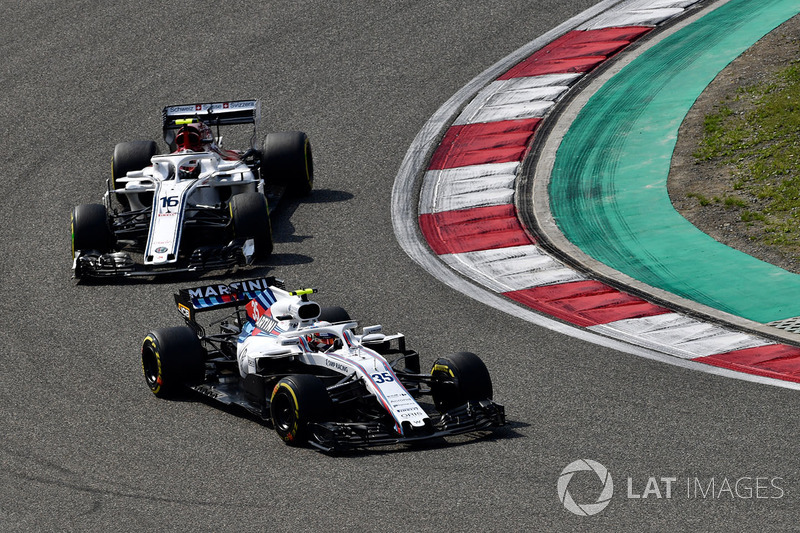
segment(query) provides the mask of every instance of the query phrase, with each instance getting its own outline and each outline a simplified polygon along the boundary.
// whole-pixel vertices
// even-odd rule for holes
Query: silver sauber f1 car
[[[174,299],[187,325],[154,330],[145,337],[141,350],[143,372],[149,389],[158,397],[172,397],[191,389],[223,404],[240,406],[274,427],[279,436],[290,445],[306,444],[330,452],[417,441],[488,430],[505,425],[504,407],[492,401],[492,382],[486,366],[474,353],[462,352],[436,359],[429,374],[420,372],[420,354],[406,348],[403,334],[385,335],[380,325],[360,328],[341,307],[322,307],[309,299],[312,289],[289,292],[277,278],[261,278],[224,285],[210,285],[180,290]],[[198,314],[218,310],[214,320],[209,320],[219,331],[210,332],[196,320]]]
[[[257,257],[265,257],[273,251],[270,212],[284,193],[309,194],[313,183],[313,163],[309,140],[304,132],[282,132],[266,134],[260,150],[256,146],[260,116],[259,100],[169,106],[163,109],[162,120],[164,140],[170,151],[160,155],[154,141],[123,142],[116,145],[112,160],[112,172],[102,204],[87,204],[74,207],[71,218],[74,278],[149,275],[160,273],[217,269],[249,264]],[[242,151],[222,149],[221,128],[231,131],[252,125],[248,148]]]

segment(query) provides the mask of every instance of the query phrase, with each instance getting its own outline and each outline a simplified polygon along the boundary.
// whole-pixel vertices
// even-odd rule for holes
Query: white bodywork
[[[414,427],[423,427],[429,417],[401,383],[384,357],[367,346],[373,343],[381,343],[394,338],[379,333],[380,326],[366,327],[363,335],[355,335],[356,322],[332,324],[312,318],[302,320],[301,308],[308,305],[319,306],[278,288],[270,287],[277,300],[271,304],[268,311],[260,315],[258,304],[248,304],[248,313],[255,323],[255,327],[243,333],[237,346],[237,359],[242,377],[256,372],[262,359],[291,357],[306,364],[324,367],[346,376],[354,375],[362,380],[367,389],[396,421],[396,430],[402,434],[402,423],[407,422]]]
[[[132,171],[115,182],[119,188],[110,191],[106,196],[107,206],[111,194],[126,194],[133,212],[148,207],[142,203],[143,193],[152,193],[152,210],[144,256],[146,265],[161,265],[177,262],[182,230],[188,207],[223,207],[224,203],[220,194],[220,188],[228,188],[230,192],[225,194],[225,198],[244,192],[254,191],[263,192],[263,182],[256,179],[249,167],[241,160],[226,160],[217,151],[199,152],[184,151],[179,153],[152,156],[151,165],[139,171]],[[190,177],[181,168],[200,167]]]

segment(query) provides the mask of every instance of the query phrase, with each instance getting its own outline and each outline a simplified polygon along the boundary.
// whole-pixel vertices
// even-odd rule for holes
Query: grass
[[[691,192],[687,194],[687,197],[694,198],[698,200],[701,206],[706,206],[711,204],[713,202],[703,195],[699,193],[695,193]]]
[[[747,206],[747,203],[741,198],[734,196],[728,196],[721,198],[715,196],[711,199],[709,199],[701,193],[688,192],[686,197],[697,199],[701,206],[707,206],[713,203],[717,204],[721,204],[726,208],[740,207],[743,208]]]
[[[695,195],[702,205],[709,205],[711,201],[720,202],[727,208],[741,209],[741,220],[750,224],[763,224],[764,243],[788,249],[800,250],[800,63],[793,63],[767,82],[739,89],[734,99],[719,103],[715,112],[704,119],[704,136],[694,156],[698,161],[710,161],[720,166],[727,166],[733,169],[735,181],[734,188],[737,194],[711,200]]]
[[[743,208],[747,206],[746,202],[742,199],[738,197],[732,196],[727,196],[721,201],[726,208],[732,208],[736,207]]]

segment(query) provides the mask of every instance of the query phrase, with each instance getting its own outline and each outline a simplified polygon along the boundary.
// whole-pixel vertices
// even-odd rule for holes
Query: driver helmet
[[[213,135],[211,130],[208,125],[202,122],[197,122],[184,125],[179,129],[175,138],[176,151],[182,151],[186,150],[193,151],[204,151],[204,146],[213,142]]]
[[[195,179],[199,177],[200,173],[200,166],[197,162],[193,160],[186,165],[182,165],[179,169],[179,176],[181,180],[190,179]]]
[[[317,351],[326,351],[335,344],[336,336],[332,334],[324,333],[319,333],[306,336],[306,339],[312,348]]]

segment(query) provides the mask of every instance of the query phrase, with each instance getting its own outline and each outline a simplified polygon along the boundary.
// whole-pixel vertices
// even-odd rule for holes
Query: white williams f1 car
[[[261,104],[256,100],[171,106],[164,108],[162,122],[164,139],[171,153],[160,154],[154,141],[136,141],[117,144],[114,150],[112,169],[103,204],[78,205],[72,212],[73,273],[75,278],[147,275],[169,272],[210,270],[250,264],[256,257],[265,257],[273,251],[270,213],[284,193],[303,195],[310,193],[313,183],[313,164],[309,139],[303,132],[279,132],[266,135],[260,150],[256,148]],[[222,149],[221,127],[252,125],[249,147],[244,151]]]
[[[229,285],[211,285],[181,290],[174,298],[187,325],[151,331],[144,339],[141,353],[144,376],[151,391],[158,397],[171,397],[189,388],[226,405],[239,405],[272,425],[287,444],[310,444],[326,452],[417,441],[493,429],[505,424],[504,407],[492,401],[492,382],[485,364],[469,351],[435,359],[430,373],[420,373],[419,353],[406,349],[403,334],[384,335],[379,325],[359,328],[341,307],[322,308],[308,298],[313,289],[290,292],[275,277],[242,281]],[[197,314],[224,309],[223,317],[208,322],[218,325],[219,331],[212,334],[196,321]],[[433,404],[419,401],[428,396]]]

